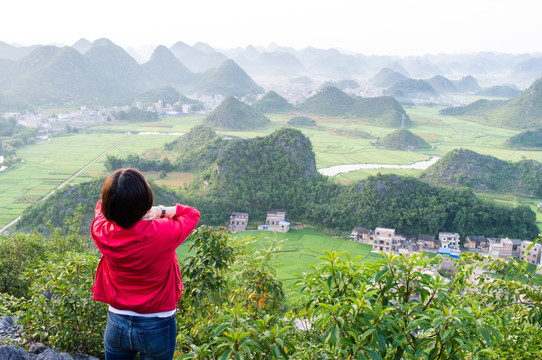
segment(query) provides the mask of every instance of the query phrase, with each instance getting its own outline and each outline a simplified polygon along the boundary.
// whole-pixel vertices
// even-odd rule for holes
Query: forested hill
[[[420,179],[434,184],[458,187],[463,186],[469,187],[476,191],[488,191],[502,193],[542,196],[542,164],[532,160],[524,160],[517,162],[507,162],[488,155],[482,155],[467,149],[457,149],[450,152],[430,167],[421,175]]]
[[[180,171],[189,172],[200,172],[206,169],[216,161],[219,152],[224,148],[229,141],[224,139],[220,136],[210,127],[203,125],[198,125],[177,139],[165,145],[165,152],[159,154],[160,157],[167,156]]]
[[[524,149],[531,149],[542,148],[542,128],[538,128],[534,130],[529,130],[521,133],[510,138],[505,142],[505,145],[510,147]]]
[[[223,62],[217,69],[209,71],[205,73],[197,86],[195,86],[195,92],[209,94],[211,95],[220,94],[224,96],[234,96],[241,97],[250,94],[254,95],[264,93],[263,88],[254,82],[252,78],[232,60],[228,59]]]
[[[250,129],[262,127],[267,125],[271,122],[264,114],[250,106],[238,100],[234,97],[228,97],[216,108],[206,118],[203,123],[207,125],[223,129],[240,130]]]
[[[412,126],[412,122],[400,104],[394,98],[385,96],[370,98],[353,97],[347,94],[335,87],[326,87],[297,106],[298,110],[305,113],[324,116],[347,116],[360,118],[362,120],[371,122],[378,126],[399,128],[400,126],[408,127]]]
[[[509,100],[495,100],[491,101],[482,99],[475,102],[464,107],[460,107],[443,109],[441,113],[447,115],[471,115],[477,121],[494,125],[521,129],[538,128],[542,126],[542,78],[536,81],[520,95]]]
[[[195,198],[206,199],[199,205],[207,209],[202,212],[202,217],[213,223],[223,223],[230,212],[249,212],[251,217],[264,219],[266,211],[279,208],[286,210],[294,217],[304,217],[306,206],[309,196],[314,190],[311,186],[316,182],[325,183],[327,179],[316,171],[315,158],[310,140],[298,130],[291,128],[281,128],[269,136],[234,140],[221,151],[215,164],[193,181],[190,191]]]
[[[252,107],[259,111],[263,113],[276,113],[290,111],[295,107],[291,104],[284,98],[275,92],[273,91],[269,91],[260,99],[255,102]]]
[[[414,134],[405,128],[400,128],[387,135],[379,141],[378,140],[378,145],[386,148],[406,150],[414,150],[428,148],[432,146],[419,136]]]
[[[418,79],[405,79],[397,82],[387,90],[383,92],[385,95],[392,96],[398,100],[402,104],[411,104],[413,101],[413,99],[426,99],[435,98],[440,96],[435,90],[427,81]]]
[[[330,228],[348,228],[352,223],[368,228],[382,227],[395,228],[397,233],[438,235],[438,232],[445,231],[458,232],[462,237],[474,234],[481,234],[485,236],[510,237],[525,239],[535,239],[538,234],[538,228],[535,223],[537,215],[527,206],[507,207],[476,197],[470,189],[464,187],[457,190],[430,185],[412,177],[402,177],[395,175],[377,175],[359,183],[344,187],[330,205],[326,204],[316,209],[315,213],[322,211],[317,217],[323,219]]]

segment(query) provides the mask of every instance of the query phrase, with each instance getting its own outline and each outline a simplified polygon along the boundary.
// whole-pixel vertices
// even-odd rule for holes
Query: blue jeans
[[[136,359],[136,355],[140,353],[140,360],[171,360],[174,354],[176,338],[176,320],[174,315],[167,318],[147,318],[143,317],[122,315],[109,312],[104,336],[105,356],[105,360],[132,360]]]

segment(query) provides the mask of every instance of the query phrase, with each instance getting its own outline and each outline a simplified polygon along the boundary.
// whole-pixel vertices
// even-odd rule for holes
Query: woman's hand
[[[141,220],[150,221],[154,220],[155,219],[167,217],[171,217],[175,214],[176,210],[176,206],[164,207],[166,206],[159,205],[157,206],[152,206],[147,213],[143,216]]]
[[[141,220],[150,221],[160,217],[161,213],[161,208],[157,206],[152,206],[147,213],[143,216]]]

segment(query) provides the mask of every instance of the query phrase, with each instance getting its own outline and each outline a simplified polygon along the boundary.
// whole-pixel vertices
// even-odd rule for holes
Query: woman
[[[179,204],[169,207],[153,206],[153,193],[148,183],[138,170],[128,168],[117,170],[105,179],[95,212],[96,216],[91,226],[91,235],[102,255],[97,271],[95,284],[93,290],[95,300],[109,304],[108,319],[104,335],[104,341],[106,360],[133,360],[139,352],[141,360],[152,359],[172,359],[174,353],[176,336],[175,309],[183,288],[179,266],[175,250],[187,237],[199,221],[200,213],[194,208]]]

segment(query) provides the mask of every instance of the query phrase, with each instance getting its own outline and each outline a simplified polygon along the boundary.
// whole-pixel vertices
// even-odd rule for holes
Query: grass
[[[325,255],[324,250],[333,251],[347,251],[352,257],[361,256],[365,259],[369,259],[372,257],[370,252],[372,247],[369,245],[352,242],[343,238],[336,238],[325,235],[316,230],[310,229],[302,229],[300,230],[291,230],[287,233],[273,233],[257,231],[255,232],[243,232],[238,234],[241,236],[253,236],[256,232],[257,242],[257,246],[264,248],[269,247],[274,240],[281,241],[282,248],[279,253],[278,262],[276,268],[278,278],[285,282],[291,282],[297,279],[295,275],[297,273],[310,272],[309,264],[315,265],[323,261],[319,257]]]
[[[317,230],[313,229],[293,229],[286,233],[277,233],[265,231],[249,231],[239,232],[231,236],[246,238],[247,236],[256,239],[254,246],[261,249],[269,248],[274,241],[278,241],[282,247],[279,251],[276,265],[277,277],[285,283],[285,288],[290,288],[298,278],[294,275],[312,271],[309,264],[316,265],[324,261],[318,258],[325,255],[324,250],[333,251],[345,251],[349,253],[353,259],[356,256],[361,256],[362,261],[370,261],[377,258],[377,254],[371,252],[372,246],[349,241],[344,238],[339,238],[328,236]],[[188,250],[189,244],[184,244],[177,249],[178,259],[184,259],[188,254]]]
[[[185,115],[181,116],[172,116],[162,117],[159,121],[148,123],[124,123],[120,124],[114,123],[91,127],[88,129],[92,131],[109,132],[115,131],[128,132],[186,132],[198,124],[204,119],[205,115]]]
[[[23,160],[8,171],[0,172],[0,229],[21,214],[29,206],[50,192],[127,135],[123,133],[105,133],[98,136],[94,134],[81,134],[70,136],[55,137],[46,142],[24,147],[17,151],[17,156]],[[110,153],[117,155],[123,155],[131,152],[141,153],[150,148],[161,147],[165,142],[173,140],[176,136],[156,135],[132,135]],[[87,181],[105,174],[104,162],[106,158],[102,158],[70,183],[72,185]]]
[[[454,149],[459,148],[465,148],[479,153],[496,157],[503,160],[512,161],[518,161],[524,159],[532,159],[538,161],[542,161],[542,150],[528,151],[530,150],[518,150],[504,147],[504,142],[509,138],[521,132],[516,130],[490,126],[451,116],[439,115],[440,108],[436,107],[413,107],[405,109],[412,120],[416,122],[417,126],[411,130],[415,133],[429,134],[438,139],[438,143],[431,145],[435,145],[435,149],[427,151],[428,154],[442,156]]]
[[[78,135],[52,138],[50,141],[22,148],[17,151],[17,156],[23,160],[11,169],[0,173],[0,228],[23,212],[26,207],[35,202],[58,186],[124,136],[123,134],[105,134],[96,139],[86,135]],[[83,175],[76,180],[83,181],[90,180],[87,176]]]

